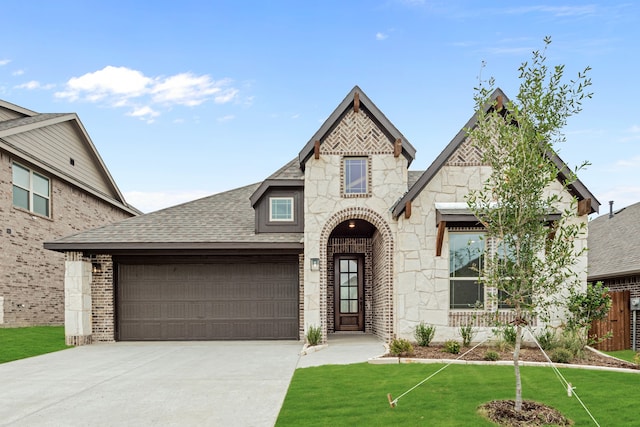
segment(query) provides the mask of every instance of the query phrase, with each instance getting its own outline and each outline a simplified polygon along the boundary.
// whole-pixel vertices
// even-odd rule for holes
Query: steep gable
[[[17,117],[0,121],[0,149],[7,151],[19,162],[23,161],[35,166],[114,205],[131,213],[138,214],[137,210],[128,205],[97,151],[88,134],[76,114],[72,113],[39,114],[16,106],[9,108],[10,104],[3,101],[0,105],[0,110],[13,112]]]
[[[303,148],[299,154],[300,167],[304,170],[306,161],[313,155],[320,154],[402,154],[410,164],[415,157],[415,149],[364,93],[359,87],[355,86]]]
[[[393,209],[393,215],[396,219],[405,211],[407,204],[415,199],[443,166],[477,166],[482,165],[482,153],[467,139],[467,130],[475,127],[478,119],[477,112],[469,120],[403,197],[398,202]],[[586,213],[598,212],[600,204],[595,197],[580,180],[577,180],[568,187],[570,193],[585,204]],[[562,182],[566,180],[567,173],[570,169],[555,152],[547,153],[558,169],[558,180]],[[489,111],[497,99],[504,105],[509,100],[502,90],[498,88],[494,92],[485,106],[485,111]]]

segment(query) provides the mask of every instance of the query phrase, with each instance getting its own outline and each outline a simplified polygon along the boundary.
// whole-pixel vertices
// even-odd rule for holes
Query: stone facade
[[[0,254],[0,297],[4,301],[0,306],[0,326],[17,326],[51,324],[59,325],[64,323],[64,254],[43,249],[43,243],[61,237],[91,228],[111,223],[131,216],[132,215],[55,177],[44,173],[50,179],[51,191],[51,217],[44,217],[13,206],[12,197],[12,161],[17,160],[4,152],[0,152],[0,222],[4,225],[0,231],[0,239],[2,250]]]

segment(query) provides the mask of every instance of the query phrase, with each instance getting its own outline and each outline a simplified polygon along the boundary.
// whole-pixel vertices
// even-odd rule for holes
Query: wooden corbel
[[[437,227],[436,249],[436,256],[441,256],[444,237],[444,233],[446,228],[446,222],[444,221],[439,221]]]
[[[394,157],[399,157],[402,151],[402,142],[401,138],[397,138],[394,145]]]
[[[359,94],[357,91],[354,95],[354,112],[357,113],[359,112],[360,105]]]
[[[411,201],[407,201],[405,204],[405,219],[409,219],[411,216]]]
[[[578,202],[578,206],[577,210],[578,212],[578,216],[581,216],[586,215],[590,213],[591,202],[591,198],[587,198]]]
[[[320,143],[317,139],[314,144],[314,157],[315,159],[319,159],[320,157]]]
[[[503,108],[503,99],[501,95],[500,95],[496,97],[496,109],[497,111],[501,111]]]

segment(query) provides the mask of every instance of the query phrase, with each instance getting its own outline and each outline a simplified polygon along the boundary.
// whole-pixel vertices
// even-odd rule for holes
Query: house
[[[67,330],[68,343],[121,340],[274,339],[302,339],[310,326],[320,327],[324,337],[335,332],[366,332],[387,341],[394,337],[412,338],[415,326],[422,320],[437,326],[436,340],[454,336],[461,321],[480,321],[471,307],[486,294],[475,278],[464,274],[464,265],[478,260],[482,230],[475,217],[467,211],[464,196],[487,178],[490,172],[461,130],[424,172],[409,171],[417,151],[364,93],[356,85],[294,159],[261,182],[46,243],[47,248],[66,253],[69,303]],[[581,221],[587,222],[587,214],[598,210],[598,202],[578,180],[566,193],[559,181],[550,191],[562,192],[566,206],[574,195],[580,201]],[[464,252],[472,240],[478,251]],[[586,271],[586,256],[578,267]],[[91,263],[101,267],[92,275]],[[507,320],[509,313],[501,309],[501,316]],[[464,127],[473,126],[475,115]],[[505,95],[498,89],[493,97]],[[486,310],[500,310],[488,304]],[[489,325],[476,323],[487,330]]]
[[[609,316],[613,323],[608,325],[614,332],[613,343],[610,345],[620,347],[615,349],[631,348],[630,342],[640,343],[640,328],[636,328],[636,336],[634,341],[632,335],[632,320],[633,312],[630,308],[630,298],[640,298],[640,202],[617,210],[613,210],[613,202],[610,202],[610,210],[608,215],[602,215],[589,222],[588,251],[588,282],[601,282],[615,294],[613,306]],[[621,339],[615,335],[616,326],[621,328],[626,336]],[[626,317],[617,319],[618,315]]]
[[[64,255],[43,249],[43,242],[94,227],[111,223],[140,213],[127,204],[77,115],[73,113],[40,113],[0,100],[0,221],[2,225],[0,232],[0,326],[17,326],[47,324],[64,324]]]

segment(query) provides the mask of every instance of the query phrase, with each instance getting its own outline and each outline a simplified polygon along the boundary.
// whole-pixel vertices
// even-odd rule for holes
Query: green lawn
[[[509,366],[452,365],[399,400],[396,408],[390,409],[387,398],[387,392],[397,397],[443,366],[439,364],[418,364],[384,365],[357,364],[353,365],[333,365],[296,370],[277,421],[276,426],[387,426],[391,425],[492,426],[477,414],[476,409],[482,403],[497,399],[514,399],[514,383],[513,368]],[[640,382],[640,374],[570,369],[561,369],[562,375],[576,387],[575,391],[600,424],[622,426],[637,425],[637,387]],[[545,403],[558,409],[578,426],[588,426],[594,423],[575,397],[568,398],[566,390],[550,368],[522,367],[524,398]]]
[[[635,363],[633,359],[636,353],[636,352],[630,349],[625,350],[615,351],[603,352],[611,356],[624,360],[634,363]]]
[[[36,327],[12,328],[0,328],[0,363],[2,363],[57,351],[68,348],[65,344],[64,326],[38,326]]]

